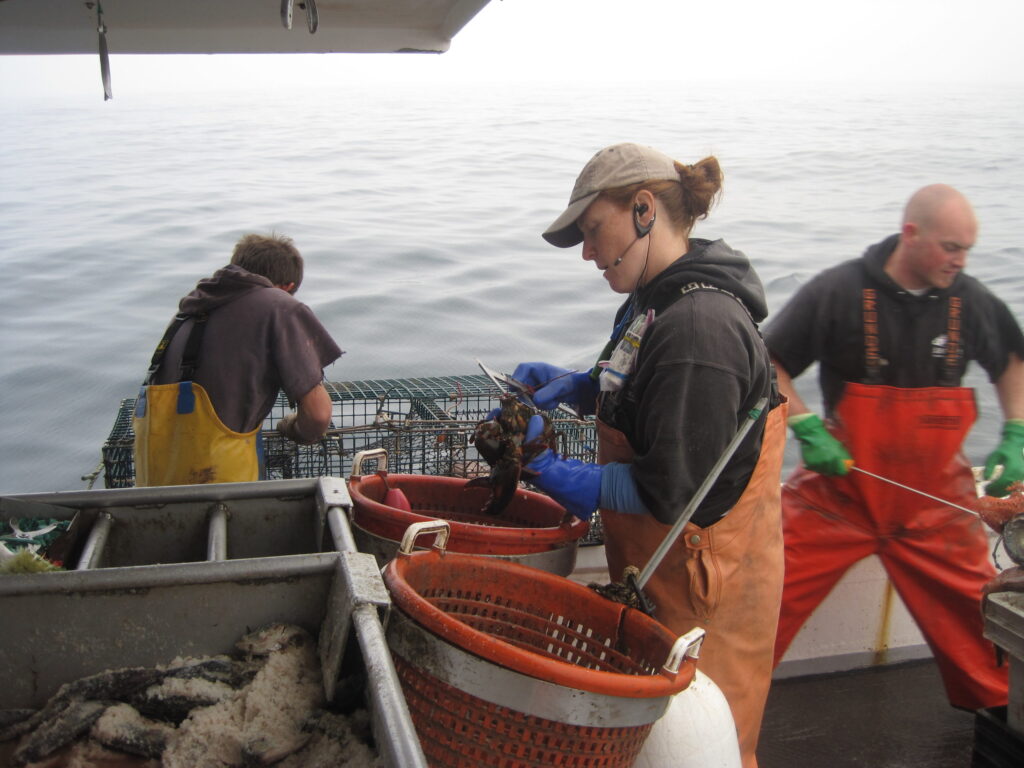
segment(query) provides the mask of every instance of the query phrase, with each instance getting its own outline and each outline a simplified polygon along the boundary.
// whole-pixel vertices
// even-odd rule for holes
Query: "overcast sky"
[[[494,0],[454,38],[450,51],[442,55],[333,55],[270,57],[236,56],[112,56],[115,95],[169,90],[308,83],[320,77],[373,80],[485,81],[540,80],[559,82],[614,80],[755,81],[836,81],[861,80],[899,82],[973,81],[1024,85],[1024,47],[1019,40],[1024,24],[1024,0],[674,0]],[[98,57],[38,57],[0,56],[0,96],[93,91],[99,79]]]

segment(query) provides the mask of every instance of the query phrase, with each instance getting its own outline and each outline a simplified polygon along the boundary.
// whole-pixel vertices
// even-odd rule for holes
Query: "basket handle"
[[[362,475],[362,464],[364,460],[376,460],[383,463],[384,473],[386,476],[387,462],[387,450],[381,447],[358,452],[354,458],[349,478]]]
[[[437,534],[433,547],[444,553],[450,533],[450,527],[448,521],[438,520],[429,520],[411,524],[406,530],[399,546],[399,553],[409,555],[415,547],[415,541],[420,535]]]
[[[698,659],[700,648],[706,634],[704,628],[696,627],[678,638],[669,652],[669,656],[663,667],[663,671],[671,675],[676,675],[686,658]]]

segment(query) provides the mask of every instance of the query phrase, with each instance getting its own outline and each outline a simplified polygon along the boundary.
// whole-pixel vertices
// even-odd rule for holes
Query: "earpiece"
[[[648,205],[641,203],[637,203],[634,207],[634,224],[636,231],[637,237],[610,266],[615,268],[623,261],[624,257],[630,248],[639,240],[649,234],[654,224],[656,213],[652,213],[651,218],[647,224],[641,224],[640,217],[649,210]]]
[[[652,228],[656,217],[656,212],[652,214],[651,218],[647,224],[641,224],[640,220],[640,216],[647,212],[648,206],[642,203],[639,203],[634,206],[634,222],[638,240],[648,235]]]

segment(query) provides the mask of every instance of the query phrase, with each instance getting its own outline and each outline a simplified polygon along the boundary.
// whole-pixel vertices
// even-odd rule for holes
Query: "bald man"
[[[1001,441],[986,463],[987,493],[1001,496],[1024,475],[1024,334],[1007,306],[963,271],[979,230],[972,207],[963,195],[947,185],[930,185],[915,193],[906,206],[901,231],[868,248],[863,256],[826,270],[804,285],[763,331],[777,369],[780,391],[789,398],[789,426],[800,443],[803,465],[788,478],[782,492],[786,571],[775,658],[777,664],[800,628],[848,568],[868,555],[877,554],[934,653],[951,705],[968,710],[1007,704],[1007,668],[997,666],[994,648],[984,637],[980,602],[983,586],[995,576],[985,531],[978,517],[851,469],[856,467],[969,508],[977,500],[973,473],[960,448],[976,417],[974,391],[959,385],[972,359],[985,370],[996,389],[1005,419]],[[825,418],[809,412],[794,388],[793,379],[817,361]]]

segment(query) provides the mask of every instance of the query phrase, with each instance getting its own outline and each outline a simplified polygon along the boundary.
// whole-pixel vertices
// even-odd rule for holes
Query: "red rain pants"
[[[803,624],[852,564],[870,555],[878,555],[899,595],[909,610],[935,656],[951,705],[969,710],[1007,704],[1007,668],[997,666],[994,646],[983,637],[982,587],[995,576],[984,526],[978,517],[855,471],[843,477],[826,477],[800,467],[785,484],[782,492],[786,569],[775,656],[776,665]],[[972,471],[959,449],[976,416],[973,391],[966,388],[931,388],[913,389],[847,384],[831,432],[846,445],[859,468],[969,508],[977,499]]]

